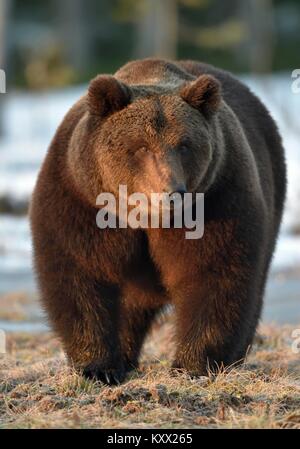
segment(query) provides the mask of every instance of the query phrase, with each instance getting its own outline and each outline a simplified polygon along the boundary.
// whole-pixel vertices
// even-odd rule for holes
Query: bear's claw
[[[105,384],[110,385],[117,385],[121,383],[125,378],[126,373],[125,373],[124,369],[106,369],[96,365],[90,365],[83,370],[83,374],[86,378],[100,381]]]

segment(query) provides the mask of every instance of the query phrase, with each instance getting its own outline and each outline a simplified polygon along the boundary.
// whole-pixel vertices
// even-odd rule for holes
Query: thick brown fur
[[[113,76],[101,75],[92,81],[87,94],[72,107],[57,131],[40,172],[31,205],[31,217],[35,262],[42,300],[53,328],[61,338],[70,362],[89,376],[111,383],[122,381],[128,370],[137,365],[141,346],[154,317],[168,303],[175,307],[177,351],[173,366],[197,374],[242,360],[251,344],[260,315],[266,279],[280,224],[285,196],[286,180],[284,153],[276,125],[263,105],[247,88],[228,73],[207,65],[191,61],[173,62],[155,59],[129,62]],[[102,192],[110,192],[118,196],[119,184],[127,185],[129,193],[171,192],[183,185],[188,192],[205,192],[205,231],[202,240],[185,239],[185,229],[99,229],[96,225],[96,197]]]

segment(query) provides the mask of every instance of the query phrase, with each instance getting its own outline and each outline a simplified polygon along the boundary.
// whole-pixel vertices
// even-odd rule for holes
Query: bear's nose
[[[176,193],[178,193],[183,197],[186,192],[187,194],[187,190],[185,185],[183,184],[178,184],[178,185],[168,191],[169,195],[171,196]]]

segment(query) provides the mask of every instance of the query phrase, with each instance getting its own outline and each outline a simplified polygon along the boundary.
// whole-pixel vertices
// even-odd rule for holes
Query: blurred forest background
[[[37,174],[51,139],[60,121],[69,108],[85,91],[88,81],[98,73],[113,73],[123,64],[132,59],[153,56],[169,58],[202,60],[233,72],[263,100],[277,122],[286,148],[289,174],[289,189],[285,217],[266,294],[265,319],[283,322],[300,322],[300,150],[300,127],[299,123],[300,97],[292,92],[292,70],[300,68],[300,0],[42,0],[0,0],[0,68],[6,71],[7,93],[0,96],[0,328],[12,330],[16,316],[9,312],[15,302],[20,321],[32,320],[29,329],[33,329],[33,320],[39,327],[42,315],[31,307],[32,292],[37,292],[33,274],[30,234],[27,213],[28,205]],[[29,304],[29,312],[23,313],[22,304]]]
[[[151,56],[174,58],[188,58],[202,60],[235,72],[272,72],[280,70],[288,70],[295,65],[295,55],[300,55],[300,0],[94,0],[0,0],[0,67],[6,70],[9,85],[33,89],[61,86],[89,80],[95,73],[112,72],[129,59]]]

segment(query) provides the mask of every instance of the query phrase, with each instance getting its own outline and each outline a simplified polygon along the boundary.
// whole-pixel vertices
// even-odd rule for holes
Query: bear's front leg
[[[41,278],[42,300],[54,329],[61,339],[70,364],[83,373],[87,378],[94,378],[108,384],[115,384],[123,381],[125,377],[125,372],[118,334],[119,318],[119,289],[114,285],[98,281],[80,267],[73,261],[64,257],[62,253],[56,253],[55,264],[48,260],[46,265],[41,266],[39,270]]]
[[[164,282],[168,289],[175,307],[176,319],[177,349],[173,367],[182,368],[196,375],[206,375],[210,371],[216,371],[222,367],[241,362],[252,342],[260,313],[264,280],[266,269],[263,257],[263,243],[257,236],[257,246],[244,244],[234,232],[235,226],[234,222],[218,224],[207,224],[204,239],[198,240],[185,240],[182,230],[159,231],[156,236],[152,233],[151,246],[153,258],[159,263]]]
[[[206,375],[210,372],[216,372],[224,367],[242,362],[252,342],[259,316],[261,297],[256,287],[245,280],[247,274],[243,272],[245,279],[233,279],[229,268],[227,274],[225,269],[220,272],[215,271],[199,273],[198,281],[190,279],[189,288],[183,289],[177,288],[177,293],[174,292],[175,300],[177,343],[177,347],[175,359],[173,363],[173,368],[182,368],[195,375]]]
[[[83,321],[80,325],[82,329],[83,347],[77,349],[72,346],[73,355],[71,355],[72,360],[75,354],[83,351],[81,357],[79,353],[79,363],[83,355],[83,361],[79,365],[83,370],[83,376],[96,379],[108,384],[120,384],[125,378],[126,374],[126,370],[120,344],[118,331],[119,325],[119,294],[118,290],[115,286],[104,284],[100,282],[94,282],[88,285],[89,295],[89,300],[85,299],[85,303],[87,307],[91,307],[89,311],[83,311],[84,316]]]

